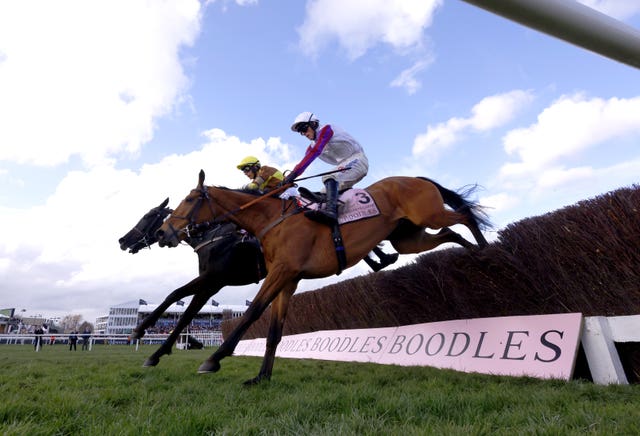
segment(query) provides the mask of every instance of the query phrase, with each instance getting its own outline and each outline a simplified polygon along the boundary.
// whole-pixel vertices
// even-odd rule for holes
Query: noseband
[[[212,226],[218,223],[217,218],[212,221],[199,223],[195,223],[195,218],[206,200],[206,204],[209,208],[211,215],[214,216],[214,211],[211,202],[211,198],[205,186],[194,189],[199,195],[193,208],[184,216],[176,215],[172,215],[173,218],[186,220],[188,222],[186,226],[180,229],[175,229],[171,223],[167,224],[171,232],[170,235],[178,240],[180,234],[184,233],[189,241],[196,233],[200,233],[208,229]]]
[[[155,209],[146,214],[141,221],[152,216],[149,222],[144,226],[144,230],[140,230],[138,225],[131,230],[138,235],[139,239],[133,244],[131,249],[140,246],[140,248],[144,247],[148,248],[157,241],[157,240],[153,233],[159,228],[164,219],[174,211],[169,208],[164,208],[160,209]]]

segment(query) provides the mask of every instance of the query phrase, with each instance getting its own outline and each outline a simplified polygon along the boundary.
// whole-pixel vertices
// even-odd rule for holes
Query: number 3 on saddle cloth
[[[371,217],[378,216],[380,212],[374,200],[368,192],[363,189],[352,188],[340,193],[338,200],[338,223],[343,224]],[[298,191],[302,197],[298,199],[299,206],[312,210],[318,209],[325,201],[325,194],[321,193],[314,193],[303,187],[299,187]]]
[[[376,216],[380,214],[379,210],[374,200],[366,190],[355,188],[344,191],[339,195],[337,211],[338,215],[338,225],[334,225],[332,229],[332,236],[336,250],[336,254],[338,259],[339,268],[336,274],[339,275],[346,266],[346,256],[339,225],[364,219]],[[302,197],[298,199],[299,206],[312,210],[317,209],[325,202],[325,195],[321,193],[314,193],[303,187],[299,187],[298,191]]]

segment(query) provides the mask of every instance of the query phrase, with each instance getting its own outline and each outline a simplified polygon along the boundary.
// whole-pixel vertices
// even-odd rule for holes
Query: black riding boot
[[[324,182],[326,190],[326,203],[324,208],[305,212],[305,216],[315,221],[331,226],[337,223],[337,208],[338,186],[338,182],[334,179],[328,179]]]

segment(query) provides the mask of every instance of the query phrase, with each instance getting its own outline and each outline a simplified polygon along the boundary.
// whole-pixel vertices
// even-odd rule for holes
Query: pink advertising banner
[[[388,328],[322,331],[283,337],[276,353],[278,357],[379,363],[384,364],[427,366],[452,369],[460,371],[502,375],[529,376],[541,378],[571,379],[580,337],[582,317],[580,313],[561,314],[484,318],[438,322]],[[261,356],[265,353],[266,339],[242,340],[236,348],[234,355]]]

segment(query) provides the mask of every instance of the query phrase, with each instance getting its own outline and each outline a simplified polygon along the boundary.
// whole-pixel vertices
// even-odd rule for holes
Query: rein
[[[196,188],[200,193],[197,204],[189,212],[186,216],[174,216],[174,218],[187,220],[190,223],[182,229],[176,230],[170,225],[172,232],[176,235],[182,231],[190,238],[190,233],[196,231],[207,228],[220,222],[233,215],[250,207],[266,198],[271,197],[286,190],[298,181],[326,175],[345,171],[352,168],[346,167],[307,177],[295,179],[294,181],[283,184],[275,189],[268,192],[232,210],[227,211],[221,215],[216,217],[211,221],[199,223],[194,223],[193,216],[195,216],[202,205],[205,198],[212,216],[215,216],[211,203],[211,198],[206,187]],[[264,235],[287,218],[301,212],[301,209],[297,209],[285,215],[283,206],[283,214],[277,219],[265,227],[257,236],[260,241]]]
[[[302,212],[302,208],[298,208],[287,214],[283,215],[282,215],[277,219],[272,222],[268,225],[257,235],[256,236],[259,241],[261,241],[265,234],[272,229],[291,216],[295,215]]]
[[[211,198],[206,187],[198,188],[200,195],[197,203],[189,212],[186,216],[174,216],[174,218],[183,219],[189,222],[184,228],[177,231],[171,226],[172,231],[176,234],[180,232],[186,233],[187,237],[191,238],[191,233],[195,231],[200,231],[214,225],[219,224],[227,218],[240,212],[265,199],[281,192],[294,185],[291,183],[286,183],[232,210],[227,211],[221,215],[217,216],[213,220],[195,224],[193,218],[200,209],[205,198],[212,216],[215,216],[214,211],[211,205]],[[286,218],[300,212],[295,210],[294,212],[281,216],[276,222],[269,225],[266,230],[264,230],[259,234],[262,236],[269,230],[281,222]]]

